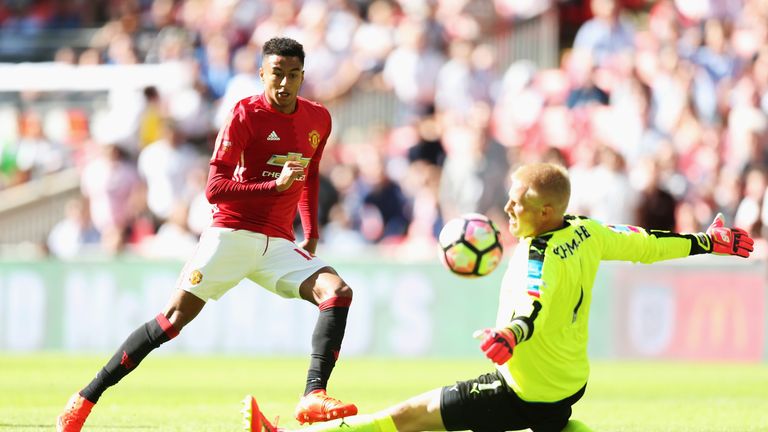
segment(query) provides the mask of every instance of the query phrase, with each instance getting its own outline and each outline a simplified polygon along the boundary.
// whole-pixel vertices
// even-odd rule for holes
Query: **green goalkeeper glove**
[[[711,253],[719,255],[734,255],[747,258],[753,250],[754,241],[745,230],[738,228],[728,228],[724,226],[724,218],[722,213],[718,213],[706,232],[712,242],[712,248]]]

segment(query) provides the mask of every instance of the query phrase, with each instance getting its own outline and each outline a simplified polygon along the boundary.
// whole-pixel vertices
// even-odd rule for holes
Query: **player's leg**
[[[587,426],[576,420],[570,420],[572,413],[572,407],[584,394],[586,387],[585,386],[571,396],[559,401],[550,403],[534,403],[522,402],[526,407],[526,412],[531,422],[530,429],[534,432],[592,432]]]
[[[312,337],[312,350],[305,388],[304,395],[296,410],[296,417],[301,423],[321,421],[354,415],[358,412],[355,405],[341,402],[326,395],[328,381],[337,361],[345,331],[349,309],[352,299],[352,290],[331,267],[323,267],[301,283],[300,294],[302,298],[318,306],[319,311]]]
[[[326,390],[329,378],[338,358],[345,331],[348,313],[352,298],[352,290],[331,267],[324,263],[320,258],[310,255],[288,240],[270,238],[268,249],[264,251],[265,260],[261,261],[260,267],[247,277],[263,287],[287,298],[301,298],[318,306],[319,312],[312,338],[312,351],[304,394],[297,407],[295,415],[301,423],[321,421],[357,414],[357,408],[352,404],[344,403],[328,396]]]
[[[440,411],[440,402],[442,389],[436,389],[412,398],[406,401],[374,414],[366,415],[358,415],[316,424],[302,429],[301,432],[397,432],[440,431],[445,430]],[[254,398],[246,398],[245,417],[249,432],[266,432],[285,431],[265,418],[264,414],[260,412]]]
[[[129,335],[111,358],[86,387],[71,397],[64,411],[57,419],[57,431],[62,432],[76,432],[80,431],[92,408],[107,388],[116,384],[124,377],[135,369],[148,354],[162,344],[178,335],[179,331],[201,311],[206,302],[186,291],[178,290],[171,299],[165,311],[142,325]]]
[[[391,417],[398,432],[435,431],[442,431],[447,430],[442,418],[441,405],[442,394],[445,388],[439,388],[414,397],[383,411],[382,413]]]
[[[64,411],[57,420],[57,431],[62,432],[79,432],[93,406],[108,387],[114,385],[130,372],[153,350],[177,335],[181,329],[194,319],[202,309],[207,299],[219,297],[243,278],[248,268],[245,264],[245,254],[237,247],[239,239],[229,231],[221,229],[211,229],[203,234],[195,254],[185,266],[179,278],[178,287],[163,312],[138,328],[124,341],[113,356],[88,385],[70,399]]]
[[[205,301],[184,290],[176,290],[164,312],[142,325],[129,335],[112,357],[91,382],[80,393],[83,397],[95,404],[107,388],[119,382],[122,378],[135,369],[148,354],[162,344],[177,336],[184,326],[197,316],[205,304]]]
[[[352,300],[352,290],[338,275],[331,267],[324,267],[302,283],[300,287],[300,291],[302,298],[318,306],[319,312],[312,338],[312,353],[304,395],[313,391],[325,389],[340,352],[349,310]]]

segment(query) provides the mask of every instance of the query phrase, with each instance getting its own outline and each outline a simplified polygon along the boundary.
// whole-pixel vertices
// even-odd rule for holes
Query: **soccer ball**
[[[488,275],[498,266],[502,259],[503,249],[500,240],[500,233],[495,223],[482,214],[470,213],[451,220],[446,223],[439,234],[438,242],[440,248],[439,255],[444,265],[455,274],[467,277],[476,277]]]

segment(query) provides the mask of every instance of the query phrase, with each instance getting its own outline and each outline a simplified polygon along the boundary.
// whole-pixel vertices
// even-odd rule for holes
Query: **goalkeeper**
[[[590,431],[583,423],[570,419],[572,407],[584,394],[589,374],[589,364],[587,355],[588,321],[594,281],[600,262],[606,259],[647,263],[707,253],[748,257],[753,249],[753,241],[743,229],[725,227],[720,214],[705,233],[686,234],[652,230],[626,225],[605,225],[589,218],[565,214],[570,194],[570,184],[565,167],[543,163],[522,166],[514,172],[505,210],[509,217],[509,231],[521,240],[511,259],[501,287],[496,326],[476,332],[482,352],[496,365],[497,371],[427,392],[373,415],[352,417],[312,427],[301,431],[390,432],[450,430],[499,431],[530,429],[535,432]],[[246,418],[252,431],[275,430],[259,410],[252,396],[246,399]]]

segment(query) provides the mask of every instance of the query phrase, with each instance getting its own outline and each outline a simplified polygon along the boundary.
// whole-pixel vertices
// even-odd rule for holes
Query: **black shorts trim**
[[[496,371],[465,381],[459,381],[455,385],[442,388],[440,405],[443,422],[447,431],[471,430],[477,432],[496,432],[526,429],[530,428],[533,432],[560,432],[566,425],[572,413],[571,407],[584,395],[586,385],[573,395],[560,401],[549,403],[524,401],[509,387],[500,373]]]

